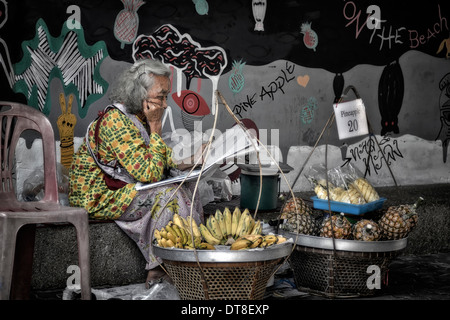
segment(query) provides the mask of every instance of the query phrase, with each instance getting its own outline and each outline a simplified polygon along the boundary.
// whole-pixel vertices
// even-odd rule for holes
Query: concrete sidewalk
[[[450,300],[450,252],[422,255],[408,255],[400,256],[393,260],[389,267],[388,280],[388,285],[380,290],[375,291],[373,296],[343,298],[346,300]],[[266,299],[309,300],[330,300],[330,298],[314,294],[299,291],[294,287],[293,278],[286,274],[282,276],[276,276],[274,286],[267,288],[266,295]]]

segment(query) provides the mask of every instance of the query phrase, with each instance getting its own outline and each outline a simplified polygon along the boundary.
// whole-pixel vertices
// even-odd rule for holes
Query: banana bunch
[[[194,249],[194,247],[198,249],[215,249],[207,243],[202,242],[202,236],[199,228],[195,220],[190,217],[184,218],[178,214],[174,214],[173,219],[164,227],[159,230],[155,228],[154,236],[159,246],[164,247],[172,247],[186,249]]]
[[[258,247],[265,248],[272,245],[282,243],[288,240],[284,236],[278,235],[266,235],[264,236],[260,234],[247,234],[249,235],[244,235],[240,237],[233,243],[231,245],[230,250],[240,250],[256,248]]]
[[[199,229],[204,240],[211,245],[216,245],[223,244],[227,245],[232,244],[235,240],[243,235],[252,234],[261,234],[262,230],[261,220],[255,221],[246,208],[242,214],[238,207],[236,207],[232,214],[229,207],[225,208],[223,214],[218,208],[214,215],[210,215],[206,220],[205,225],[200,224]]]

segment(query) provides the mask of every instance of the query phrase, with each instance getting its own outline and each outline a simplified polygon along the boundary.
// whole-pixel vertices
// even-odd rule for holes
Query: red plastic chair
[[[0,157],[1,173],[0,196],[0,299],[11,299],[11,295],[13,274],[18,266],[13,263],[19,261],[19,255],[24,254],[32,255],[24,260],[28,262],[30,270],[34,248],[34,233],[32,233],[32,240],[21,246],[18,238],[19,230],[24,226],[49,223],[70,223],[76,228],[80,274],[81,298],[89,300],[91,297],[89,247],[89,234],[88,215],[86,209],[65,206],[58,204],[58,191],[56,169],[55,139],[53,129],[48,119],[39,111],[29,106],[17,103],[7,102],[0,102]],[[23,131],[32,129],[39,132],[42,138],[44,165],[44,189],[45,195],[41,201],[23,202],[17,200],[13,183],[15,147]],[[31,285],[31,272],[28,272],[29,280],[19,279],[19,281]]]

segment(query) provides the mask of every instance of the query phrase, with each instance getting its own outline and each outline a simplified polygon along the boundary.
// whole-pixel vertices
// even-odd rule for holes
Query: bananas
[[[173,219],[169,221],[167,225],[159,230],[155,228],[154,235],[158,245],[162,247],[172,247],[184,249],[192,249],[195,247],[199,246],[202,241],[202,236],[200,231],[195,221],[190,219],[188,220],[184,218],[177,214],[174,214]],[[192,230],[191,227],[191,222],[192,224]],[[193,230],[193,233],[190,231]]]
[[[245,235],[237,239],[231,246],[230,250],[239,250],[250,249],[259,247],[261,248],[265,248],[275,244],[280,244],[285,242],[288,240],[284,236],[278,235],[266,235],[264,236],[259,234],[255,235],[251,234],[249,235]]]
[[[155,229],[154,234],[155,241],[159,246],[169,248],[171,247],[183,249],[215,250],[217,245],[230,245],[230,250],[239,250],[257,248],[264,248],[277,243],[286,242],[286,237],[271,235],[262,236],[262,222],[253,218],[247,208],[242,212],[237,206],[232,213],[228,207],[224,209],[223,214],[218,208],[214,214],[209,216],[204,223],[197,224],[191,217],[183,218],[178,214],[174,214],[172,220],[168,222],[166,226],[160,229]]]
[[[202,224],[201,223],[199,227],[203,237],[206,241],[208,243],[212,245],[217,245],[221,243],[221,240],[216,238],[212,234],[206,226]]]
[[[223,214],[218,208],[214,215],[210,215],[206,220],[204,225],[200,228],[202,236],[207,243],[214,245],[222,244],[223,245],[231,245],[241,236],[249,234],[261,234],[262,230],[261,220],[255,221],[251,215],[248,209],[246,209],[242,212],[237,206],[232,213],[229,208],[225,208]]]

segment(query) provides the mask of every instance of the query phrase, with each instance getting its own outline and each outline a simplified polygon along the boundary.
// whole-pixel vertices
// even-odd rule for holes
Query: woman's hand
[[[144,104],[143,111],[147,121],[150,127],[150,132],[152,133],[156,133],[160,135],[161,135],[162,129],[162,119],[165,109],[165,108],[160,107],[150,102],[145,101]]]

